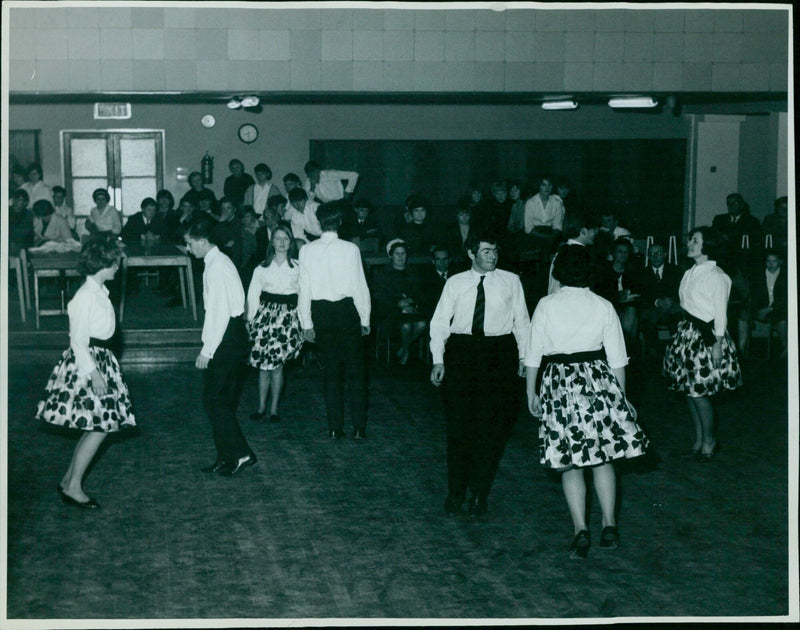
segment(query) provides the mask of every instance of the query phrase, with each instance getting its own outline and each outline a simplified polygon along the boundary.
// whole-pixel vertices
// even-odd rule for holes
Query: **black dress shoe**
[[[346,433],[343,430],[339,429],[337,430],[329,430],[328,433],[328,437],[332,439],[341,439],[346,437]]]
[[[482,518],[487,514],[488,508],[487,497],[472,496],[470,499],[468,509],[468,513],[471,518]]]
[[[82,509],[98,509],[100,506],[98,502],[95,499],[91,498],[84,502],[79,501],[71,497],[65,493],[60,488],[60,496],[64,504]]]
[[[448,495],[444,504],[445,513],[449,516],[456,516],[462,512],[462,506],[464,502],[464,497],[462,496]]]
[[[216,460],[212,465],[201,468],[202,472],[211,473],[218,473],[228,463],[222,460]]]
[[[352,437],[356,440],[365,440],[367,436],[366,437],[365,429],[363,429],[355,428]]]
[[[266,411],[264,412],[260,412],[258,411],[251,414],[250,417],[251,420],[257,422],[262,422],[266,420],[267,415]]]
[[[573,559],[586,559],[591,544],[590,537],[590,532],[587,530],[580,530],[575,536],[569,550],[569,556]]]
[[[607,526],[601,531],[600,548],[609,549],[617,549],[619,546],[619,534],[617,526]]]
[[[235,462],[229,463],[220,468],[219,473],[222,476],[230,477],[236,475],[246,468],[253,465],[257,462],[257,457],[253,454],[240,458]]]

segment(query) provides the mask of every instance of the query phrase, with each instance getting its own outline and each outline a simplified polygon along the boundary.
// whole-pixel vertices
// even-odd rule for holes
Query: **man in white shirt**
[[[316,213],[320,204],[308,198],[306,191],[302,189],[296,188],[289,193],[289,202],[296,212],[303,216],[303,227],[305,234],[302,238],[306,241],[312,240],[321,236],[322,232]],[[298,221],[300,219],[292,219]]]
[[[217,460],[202,471],[232,477],[258,461],[242,433],[236,415],[243,377],[243,367],[250,347],[244,317],[244,292],[238,272],[230,259],[210,241],[214,225],[209,217],[201,217],[190,225],[184,238],[190,253],[204,261],[203,284],[203,297],[205,312],[202,334],[202,348],[196,360],[196,368],[203,370],[203,404],[210,421],[217,453]]]
[[[322,204],[316,213],[322,230],[321,238],[301,247],[299,257],[298,315],[307,341],[316,342],[324,374],[324,391],[329,438],[344,438],[344,393],[343,372],[348,380],[354,429],[353,439],[366,439],[366,407],[367,399],[363,343],[362,337],[370,333],[371,300],[361,260],[360,251],[356,245],[338,238],[338,230],[341,224],[341,210],[338,204]]]
[[[467,512],[472,518],[481,518],[487,513],[487,499],[498,465],[518,412],[519,377],[524,375],[523,360],[529,325],[529,316],[520,279],[516,274],[496,268],[498,258],[497,245],[494,236],[471,234],[466,245],[472,265],[470,270],[450,276],[446,282],[430,323],[430,348],[434,362],[430,381],[437,387],[444,384],[443,393],[447,423],[448,496],[445,502],[445,514],[455,515],[461,512],[467,489],[471,491]]]
[[[306,163],[304,168],[307,178],[304,186],[309,198],[324,203],[343,199],[346,195],[352,195],[358,182],[359,174],[353,171],[322,170],[319,164],[312,160]],[[346,188],[341,182],[347,181]]]

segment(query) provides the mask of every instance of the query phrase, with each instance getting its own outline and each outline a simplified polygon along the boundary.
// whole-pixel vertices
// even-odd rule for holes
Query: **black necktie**
[[[484,282],[485,276],[481,276],[479,284],[477,286],[477,292],[472,324],[472,334],[476,336],[483,336],[484,332],[483,328],[485,315],[485,297]]]

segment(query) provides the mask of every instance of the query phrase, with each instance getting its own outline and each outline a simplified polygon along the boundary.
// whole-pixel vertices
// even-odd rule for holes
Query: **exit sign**
[[[95,103],[94,108],[94,119],[131,119],[131,107],[130,103]]]

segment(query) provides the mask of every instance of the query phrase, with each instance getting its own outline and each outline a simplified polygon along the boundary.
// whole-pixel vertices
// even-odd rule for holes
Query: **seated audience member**
[[[400,239],[394,239],[388,243],[386,249],[391,261],[391,265],[381,267],[375,275],[371,290],[375,320],[380,328],[384,328],[387,334],[393,335],[399,332],[400,340],[400,347],[397,351],[396,355],[400,364],[405,365],[409,358],[411,344],[427,332],[427,316],[422,310],[423,293],[418,276],[415,270],[407,266],[408,254],[407,244]]]
[[[410,209],[411,221],[401,226],[398,236],[406,243],[407,256],[430,255],[430,249],[436,240],[436,236],[431,221],[428,216],[428,205],[426,200],[418,195],[410,195],[405,206]]]
[[[241,221],[234,203],[225,197],[219,199],[219,214],[217,222],[212,231],[213,242],[234,264],[238,269],[242,262],[242,232]]]
[[[25,169],[17,163],[16,165],[12,166],[10,170],[9,194],[12,195],[16,190],[23,189],[23,187],[27,182],[27,174]]]
[[[231,201],[238,209],[242,207],[246,191],[255,183],[251,175],[245,172],[244,164],[239,159],[232,159],[229,163],[229,169],[231,173],[225,180],[223,188],[224,197]]]
[[[456,271],[451,271],[451,260],[449,250],[445,244],[438,244],[433,247],[431,255],[432,266],[424,266],[420,273],[421,295],[421,309],[428,319],[432,316],[447,278]]]
[[[765,217],[762,223],[762,230],[765,235],[772,235],[772,248],[781,249],[787,248],[788,242],[788,199],[785,195],[775,200],[774,205],[774,211]]]
[[[260,253],[266,250],[257,250],[257,241],[258,219],[254,208],[248,204],[242,207],[241,216],[241,264],[239,268],[241,278],[245,286],[250,280],[255,267],[261,262]]]
[[[590,247],[594,244],[598,229],[596,218],[585,212],[571,212],[566,217],[564,224],[564,234],[567,239],[566,243],[562,244],[554,255],[550,262],[548,280],[547,295],[553,294],[561,288],[561,284],[553,276],[553,271],[555,260],[564,247],[570,245],[578,245],[590,248],[590,259],[594,265],[594,250]]]
[[[245,191],[244,198],[244,205],[249,205],[253,207],[258,219],[262,218],[267,206],[268,200],[272,197],[282,195],[278,186],[272,183],[272,172],[269,166],[264,163],[259,163],[254,168],[255,182]]]
[[[34,229],[34,217],[32,213],[28,208],[29,199],[28,194],[24,189],[19,188],[12,195],[8,221],[9,239],[10,249],[13,256],[18,254],[19,249],[30,247],[34,245],[35,232]]]
[[[448,249],[452,266],[455,272],[467,270],[471,265],[471,261],[467,253],[466,244],[470,233],[474,230],[472,212],[470,208],[470,197],[462,196],[456,203],[455,222],[445,227],[439,239]]]
[[[280,210],[279,220],[286,222],[291,226],[293,236],[299,248],[309,241],[306,233],[306,219],[304,213],[296,208],[289,198],[287,199]],[[290,196],[294,193],[297,202],[303,209],[305,206],[306,192],[301,188],[294,187],[288,194]]]
[[[632,236],[630,231],[619,224],[618,218],[613,210],[609,209],[602,211],[600,221],[601,224],[595,242],[596,251],[600,252],[601,257],[608,260],[612,259],[612,249],[615,243],[618,238],[624,238],[628,240],[633,244]],[[636,250],[634,246],[634,254]]]
[[[624,237],[620,237],[614,241],[612,249],[612,261],[606,261],[598,260],[594,282],[594,292],[610,301],[615,306],[628,342],[625,347],[631,348],[637,333],[637,306],[641,291],[641,273],[632,263],[633,247],[630,241]]]
[[[361,251],[365,253],[373,253],[377,252],[381,236],[379,227],[374,215],[372,205],[367,199],[360,198],[353,201],[353,207],[344,213],[340,230],[340,237],[358,244]]]
[[[77,222],[73,209],[65,203],[66,197],[66,190],[61,186],[54,186],[52,189],[54,214],[61,216],[64,219],[71,230],[76,230]]]
[[[181,202],[185,199],[191,203],[195,210],[199,212],[213,215],[217,201],[214,192],[210,189],[205,187],[201,173],[195,171],[189,174],[188,181],[190,188],[182,197]]]
[[[62,215],[55,214],[54,209],[51,203],[44,199],[40,199],[33,204],[32,211],[34,218],[34,235],[35,244],[38,245],[47,241],[64,242],[72,241],[76,240],[74,231],[70,228],[66,219]]]
[[[53,203],[52,190],[42,180],[42,167],[37,163],[32,163],[28,168],[28,180],[22,186],[29,195],[29,203],[31,207],[39,200],[45,200],[52,204]]]
[[[293,209],[303,217],[303,229],[305,234],[300,237],[304,242],[314,240],[320,236],[322,232],[319,222],[317,219],[316,212],[320,204],[309,198],[305,190],[301,188],[295,188],[289,194],[289,201]],[[297,215],[293,215],[293,220],[298,220]]]
[[[512,202],[508,195],[508,189],[506,183],[501,180],[495,180],[490,187],[490,194],[486,201],[480,206],[478,216],[473,216],[472,221],[481,233],[487,232],[499,237],[503,235],[511,215]]]
[[[483,187],[477,183],[472,183],[469,187],[466,194],[469,206],[468,206],[473,217],[476,217],[482,213],[486,200],[485,196],[483,192]]]
[[[738,343],[740,352],[746,354],[749,344],[751,327],[754,321],[768,323],[776,329],[780,337],[782,346],[781,358],[786,358],[788,350],[788,292],[787,275],[783,268],[784,256],[779,250],[773,248],[765,251],[764,266],[754,272],[749,282],[749,298],[747,306],[740,311],[738,321]]]
[[[554,248],[561,238],[565,213],[564,206],[560,198],[552,193],[553,186],[551,177],[546,176],[539,179],[538,192],[527,200],[523,208],[522,216],[511,216],[507,227],[510,232],[520,232],[525,235],[517,246],[520,251],[533,251],[549,257]]]
[[[574,193],[573,194],[571,184],[568,178],[562,176],[557,181],[555,185],[556,192],[564,205],[566,213],[570,210],[577,210],[577,205]]]
[[[290,172],[291,173],[286,174],[282,179],[284,185],[284,189],[288,198],[290,191],[296,188],[303,188],[302,182],[298,175]]]
[[[135,244],[151,245],[161,240],[165,227],[163,218],[158,213],[158,205],[155,199],[147,197],[140,204],[141,211],[134,214],[129,217],[121,232],[122,239],[125,243],[130,245]]]
[[[178,208],[168,213],[165,218],[164,231],[164,240],[171,243],[180,244],[184,243],[183,235],[195,217],[195,208],[190,200],[184,198],[181,201]]]
[[[656,354],[658,346],[658,326],[667,326],[672,335],[682,317],[678,290],[684,272],[677,265],[667,262],[667,247],[662,241],[654,241],[648,251],[648,263],[641,276],[641,296],[638,315],[639,327],[650,353]]]
[[[90,211],[89,216],[85,223],[85,228],[91,234],[95,234],[109,232],[115,235],[119,235],[122,228],[122,221],[121,212],[116,208],[110,204],[110,195],[104,188],[98,188],[93,191],[92,198],[96,205]]]
[[[311,160],[306,163],[304,168],[307,178],[304,188],[309,198],[319,203],[325,203],[339,200],[352,195],[356,187],[360,175],[354,171],[346,171],[322,169],[317,162]],[[346,187],[341,183],[347,181]]]
[[[281,214],[283,211],[287,200],[281,195],[270,198],[268,204],[262,217],[261,223],[255,232],[256,242],[256,253],[261,252],[265,252],[268,246],[271,242],[273,233],[278,224],[282,222]],[[290,223],[284,222],[289,225],[292,227]]]
[[[509,180],[508,185],[508,195],[511,202],[511,206],[508,220],[505,229],[510,232],[517,231],[511,228],[515,225],[515,221],[520,220],[524,215],[525,197],[524,199],[521,183],[517,180]],[[519,230],[522,230],[522,225],[520,224]]]
[[[727,213],[719,214],[715,216],[712,222],[712,227],[718,231],[722,238],[721,256],[718,262],[722,268],[727,271],[735,264],[734,260],[742,250],[743,235],[747,235],[751,249],[760,248],[763,244],[761,240],[761,223],[749,213],[749,207],[740,193],[731,193],[726,197]]]
[[[158,215],[165,224],[170,213],[175,213],[175,201],[174,197],[170,191],[165,189],[157,191],[156,201],[157,203],[157,211]]]

